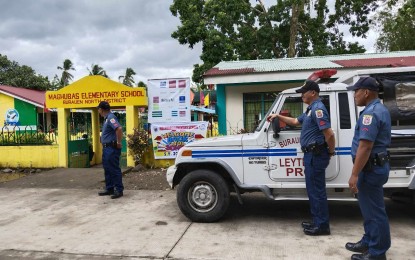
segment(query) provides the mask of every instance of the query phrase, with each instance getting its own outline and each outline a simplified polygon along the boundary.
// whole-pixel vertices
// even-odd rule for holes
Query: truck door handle
[[[270,171],[268,170],[273,170],[277,169],[277,165],[276,164],[272,164],[270,165],[266,165],[264,166],[264,170]]]
[[[266,148],[272,147],[276,146],[276,142],[272,141],[271,141],[267,143],[263,143],[263,147]]]

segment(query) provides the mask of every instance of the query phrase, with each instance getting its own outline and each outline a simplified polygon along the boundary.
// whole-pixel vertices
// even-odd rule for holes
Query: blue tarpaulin
[[[211,114],[215,114],[215,110],[213,109],[205,108],[203,107],[191,106],[191,111],[195,111],[200,112]]]

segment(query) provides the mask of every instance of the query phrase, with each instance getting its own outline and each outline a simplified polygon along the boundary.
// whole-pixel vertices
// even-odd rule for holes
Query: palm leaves
[[[108,77],[105,70],[97,64],[92,64],[91,67],[91,71],[88,67],[89,75],[98,75],[108,78]]]
[[[127,68],[124,76],[119,76],[119,81],[123,83],[124,85],[128,86],[133,87],[135,82],[133,76],[137,74],[135,72],[132,68]]]
[[[60,81],[60,86],[63,87],[69,85],[69,81],[73,79],[73,75],[68,72],[71,70],[75,70],[75,69],[71,60],[67,59],[65,59],[63,63],[63,67],[58,66],[57,69],[62,70],[62,73]]]
[[[137,84],[137,87],[142,87],[147,88],[147,86],[143,81],[139,81]]]
[[[73,78],[73,75],[69,72],[75,69],[71,60],[65,59],[62,66],[58,66],[57,69],[62,70],[62,74],[60,78],[56,74],[53,80],[51,90],[57,90],[68,85]],[[135,85],[135,81],[133,76],[137,73],[131,68],[127,68],[124,75],[119,76],[119,81],[123,84],[127,86],[134,87]],[[90,68],[87,68],[89,75],[99,75],[104,77],[109,78],[106,72],[102,67],[97,64],[92,64]],[[146,87],[144,82],[139,81],[138,86]]]

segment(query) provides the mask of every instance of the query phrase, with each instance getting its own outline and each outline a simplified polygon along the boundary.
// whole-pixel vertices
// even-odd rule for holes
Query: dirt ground
[[[129,172],[125,174],[124,173],[123,182],[125,189],[132,190],[138,190],[136,189],[145,190],[165,190],[170,188],[166,180],[166,169],[145,169],[138,172]]]
[[[65,168],[32,170],[32,171],[12,169],[5,170],[0,168],[0,187],[11,188],[53,188],[76,189],[102,189],[104,185],[104,171],[101,164],[90,168],[73,168],[63,169]],[[123,182],[125,190],[166,190],[170,188],[166,180],[166,169],[148,169],[144,168],[134,172],[130,169],[123,169]]]

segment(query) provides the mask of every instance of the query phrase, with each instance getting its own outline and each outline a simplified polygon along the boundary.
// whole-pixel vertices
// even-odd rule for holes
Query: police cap
[[[101,101],[97,107],[98,108],[100,108],[106,110],[110,110],[110,104],[106,101]]]
[[[360,89],[366,89],[379,92],[379,84],[375,78],[371,77],[361,77],[354,85],[347,87],[348,90],[352,90],[354,91]]]
[[[320,92],[320,89],[317,83],[311,80],[306,80],[303,86],[295,91],[298,93],[305,93],[305,92],[313,90],[313,91]]]

